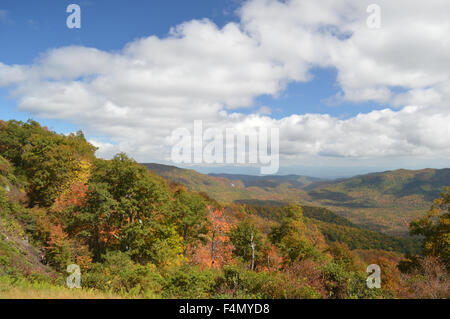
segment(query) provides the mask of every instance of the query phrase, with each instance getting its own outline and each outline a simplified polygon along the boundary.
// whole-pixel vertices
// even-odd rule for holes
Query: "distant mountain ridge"
[[[207,174],[210,176],[221,177],[226,178],[230,180],[238,180],[244,183],[245,187],[257,186],[258,187],[275,187],[286,182],[294,187],[301,188],[305,186],[315,182],[324,181],[324,179],[306,176],[292,174],[290,175],[279,175],[259,176],[239,174]]]
[[[214,190],[214,186],[222,186],[224,191],[237,188],[244,190],[260,188],[264,190],[276,189],[282,186],[290,188],[295,188],[309,195],[307,199],[314,201],[328,201],[337,206],[356,205],[360,204],[364,207],[371,204],[375,197],[391,195],[396,198],[418,195],[422,196],[426,202],[431,201],[438,196],[444,187],[450,185],[450,168],[438,169],[407,170],[403,169],[360,175],[354,177],[329,180],[300,175],[274,175],[262,176],[238,174],[203,174],[191,169],[185,169],[167,165],[151,163],[142,164],[155,173],[167,178],[173,182],[182,183],[193,190],[206,192]],[[279,197],[275,191],[272,196],[260,200],[279,200]],[[233,198],[232,201],[247,199],[260,199],[255,197],[238,198]],[[286,200],[296,200],[296,197],[285,197]],[[223,200],[220,195],[214,199]],[[376,208],[380,203],[375,203]]]
[[[410,196],[418,195],[422,196],[425,201],[431,201],[439,196],[444,187],[450,185],[450,169],[428,169],[418,170],[408,170],[402,169],[356,176],[351,178],[325,182],[321,182],[307,185],[304,189],[315,199],[328,199],[336,203],[345,202],[353,199],[374,200],[380,196],[392,196],[396,198],[404,198]]]
[[[294,181],[292,176],[289,181],[284,181],[277,177],[262,177],[247,175],[226,175],[231,178],[223,177],[227,174],[210,175],[202,174],[194,170],[188,169],[184,169],[173,166],[150,163],[144,163],[143,165],[153,172],[173,182],[183,184],[191,190],[208,193],[207,194],[220,202],[229,203],[239,200],[254,199],[262,200],[269,199],[280,201],[292,201],[298,199],[306,199],[307,193],[299,187],[293,185],[306,185],[316,179],[304,177],[303,182],[299,175],[299,180]]]

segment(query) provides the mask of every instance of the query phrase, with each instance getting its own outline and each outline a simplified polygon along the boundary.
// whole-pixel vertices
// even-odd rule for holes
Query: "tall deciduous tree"
[[[202,196],[192,193],[180,189],[176,191],[173,204],[174,220],[178,226],[179,234],[184,239],[184,255],[186,256],[188,248],[197,246],[201,242],[205,242],[205,236],[208,232],[207,213],[207,206]]]
[[[262,252],[263,248],[263,240],[262,233],[250,219],[245,219],[230,231],[230,238],[235,248],[233,252],[235,255],[242,258],[244,262],[248,262],[250,265],[250,269],[254,270],[257,263],[265,261],[264,260]]]
[[[304,222],[301,206],[291,205],[283,208],[283,215],[281,225],[273,228],[270,234],[270,238],[273,244],[279,248],[283,256],[284,262],[293,262],[317,255],[318,253],[310,241],[307,236],[308,229]]]

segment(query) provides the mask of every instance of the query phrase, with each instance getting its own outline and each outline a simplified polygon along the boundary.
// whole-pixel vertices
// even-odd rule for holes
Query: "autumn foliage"
[[[20,264],[4,233],[30,242],[41,249],[43,267],[48,267],[62,278],[68,265],[75,263],[82,269],[84,286],[90,288],[138,297],[197,298],[201,297],[272,298],[390,298],[399,297],[448,298],[449,189],[436,201],[427,215],[411,224],[411,233],[424,236],[423,255],[409,258],[383,250],[351,249],[350,245],[362,238],[378,241],[373,232],[364,232],[341,217],[320,208],[309,210],[307,215],[298,203],[280,206],[276,209],[264,207],[255,209],[245,205],[218,203],[205,194],[191,191],[183,185],[171,183],[152,173],[122,152],[109,160],[95,158],[95,146],[87,142],[82,132],[66,135],[56,134],[34,122],[0,122],[0,265],[0,275],[13,273],[12,265]],[[370,262],[382,266],[382,289],[372,290],[366,286],[366,267]],[[28,267],[22,275],[28,278],[33,274]],[[396,265],[403,263],[403,274]]]
[[[232,252],[234,248],[230,241],[228,234],[231,228],[231,224],[227,219],[224,209],[218,209],[208,205],[208,221],[209,221],[207,237],[207,241],[196,249],[193,253],[193,262],[205,267],[221,268],[225,265],[231,264],[233,260]]]

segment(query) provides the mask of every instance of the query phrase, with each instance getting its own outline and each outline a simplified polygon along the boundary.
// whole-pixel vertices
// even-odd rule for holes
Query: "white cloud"
[[[366,26],[366,8],[370,1],[331,0],[316,1],[300,0],[295,1],[249,0],[239,11],[240,23],[229,23],[221,29],[208,20],[193,20],[174,27],[167,38],[149,37],[135,40],[118,52],[108,52],[86,47],[65,47],[51,50],[41,56],[31,65],[7,65],[0,63],[0,86],[7,86],[18,100],[19,109],[43,117],[69,120],[78,124],[91,135],[108,136],[115,144],[93,140],[101,155],[108,156],[118,151],[126,151],[141,161],[165,160],[170,152],[167,138],[173,129],[180,127],[191,128],[194,120],[201,119],[207,126],[221,128],[232,127],[243,128],[262,125],[279,127],[281,136],[280,153],[287,161],[310,157],[359,158],[386,158],[402,156],[450,158],[450,107],[448,103],[450,99],[450,3],[444,0],[416,1],[399,0],[395,1],[380,0],[382,23],[381,29],[373,30]],[[291,81],[309,81],[312,67],[336,67],[341,94],[336,99],[360,102],[371,100],[390,104],[392,108],[360,115],[344,120],[321,114],[293,115],[277,120],[270,117],[270,110],[262,108],[255,116],[232,113],[238,107],[251,107],[255,97],[265,94],[277,96]]]
[[[9,66],[4,64],[0,62],[0,86],[4,86],[4,87],[12,85],[16,85],[21,83],[25,81],[29,76],[27,73],[26,67],[16,65],[12,66]]]
[[[401,87],[405,89],[414,89],[440,85],[449,81],[450,57],[450,3],[445,0],[434,0],[425,2],[420,0],[381,0],[377,2],[381,9],[381,29],[369,29],[366,24],[367,15],[366,8],[374,1],[362,0],[337,0],[309,1],[303,0],[282,2],[270,1],[249,1],[241,11],[243,24],[250,34],[260,40],[263,48],[286,63],[286,67],[293,70],[302,69],[295,66],[302,62],[335,67],[338,71],[338,81],[345,94],[346,99],[354,101],[376,100],[385,102],[391,100],[391,87]]]

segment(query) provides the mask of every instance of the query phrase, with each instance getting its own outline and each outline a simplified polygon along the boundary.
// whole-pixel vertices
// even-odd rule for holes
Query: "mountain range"
[[[211,197],[222,203],[241,203],[245,202],[258,203],[264,205],[276,205],[280,203],[296,202],[304,205],[328,208],[340,216],[345,217],[357,225],[394,235],[404,235],[407,231],[407,226],[412,219],[424,213],[429,207],[433,199],[438,197],[444,186],[450,185],[450,168],[434,169],[408,170],[404,169],[366,174],[344,179],[328,180],[313,177],[297,175],[271,176],[259,176],[236,174],[202,174],[194,170],[159,164],[149,163],[144,165],[151,171],[166,178],[175,183],[184,184],[191,190],[207,193]]]

